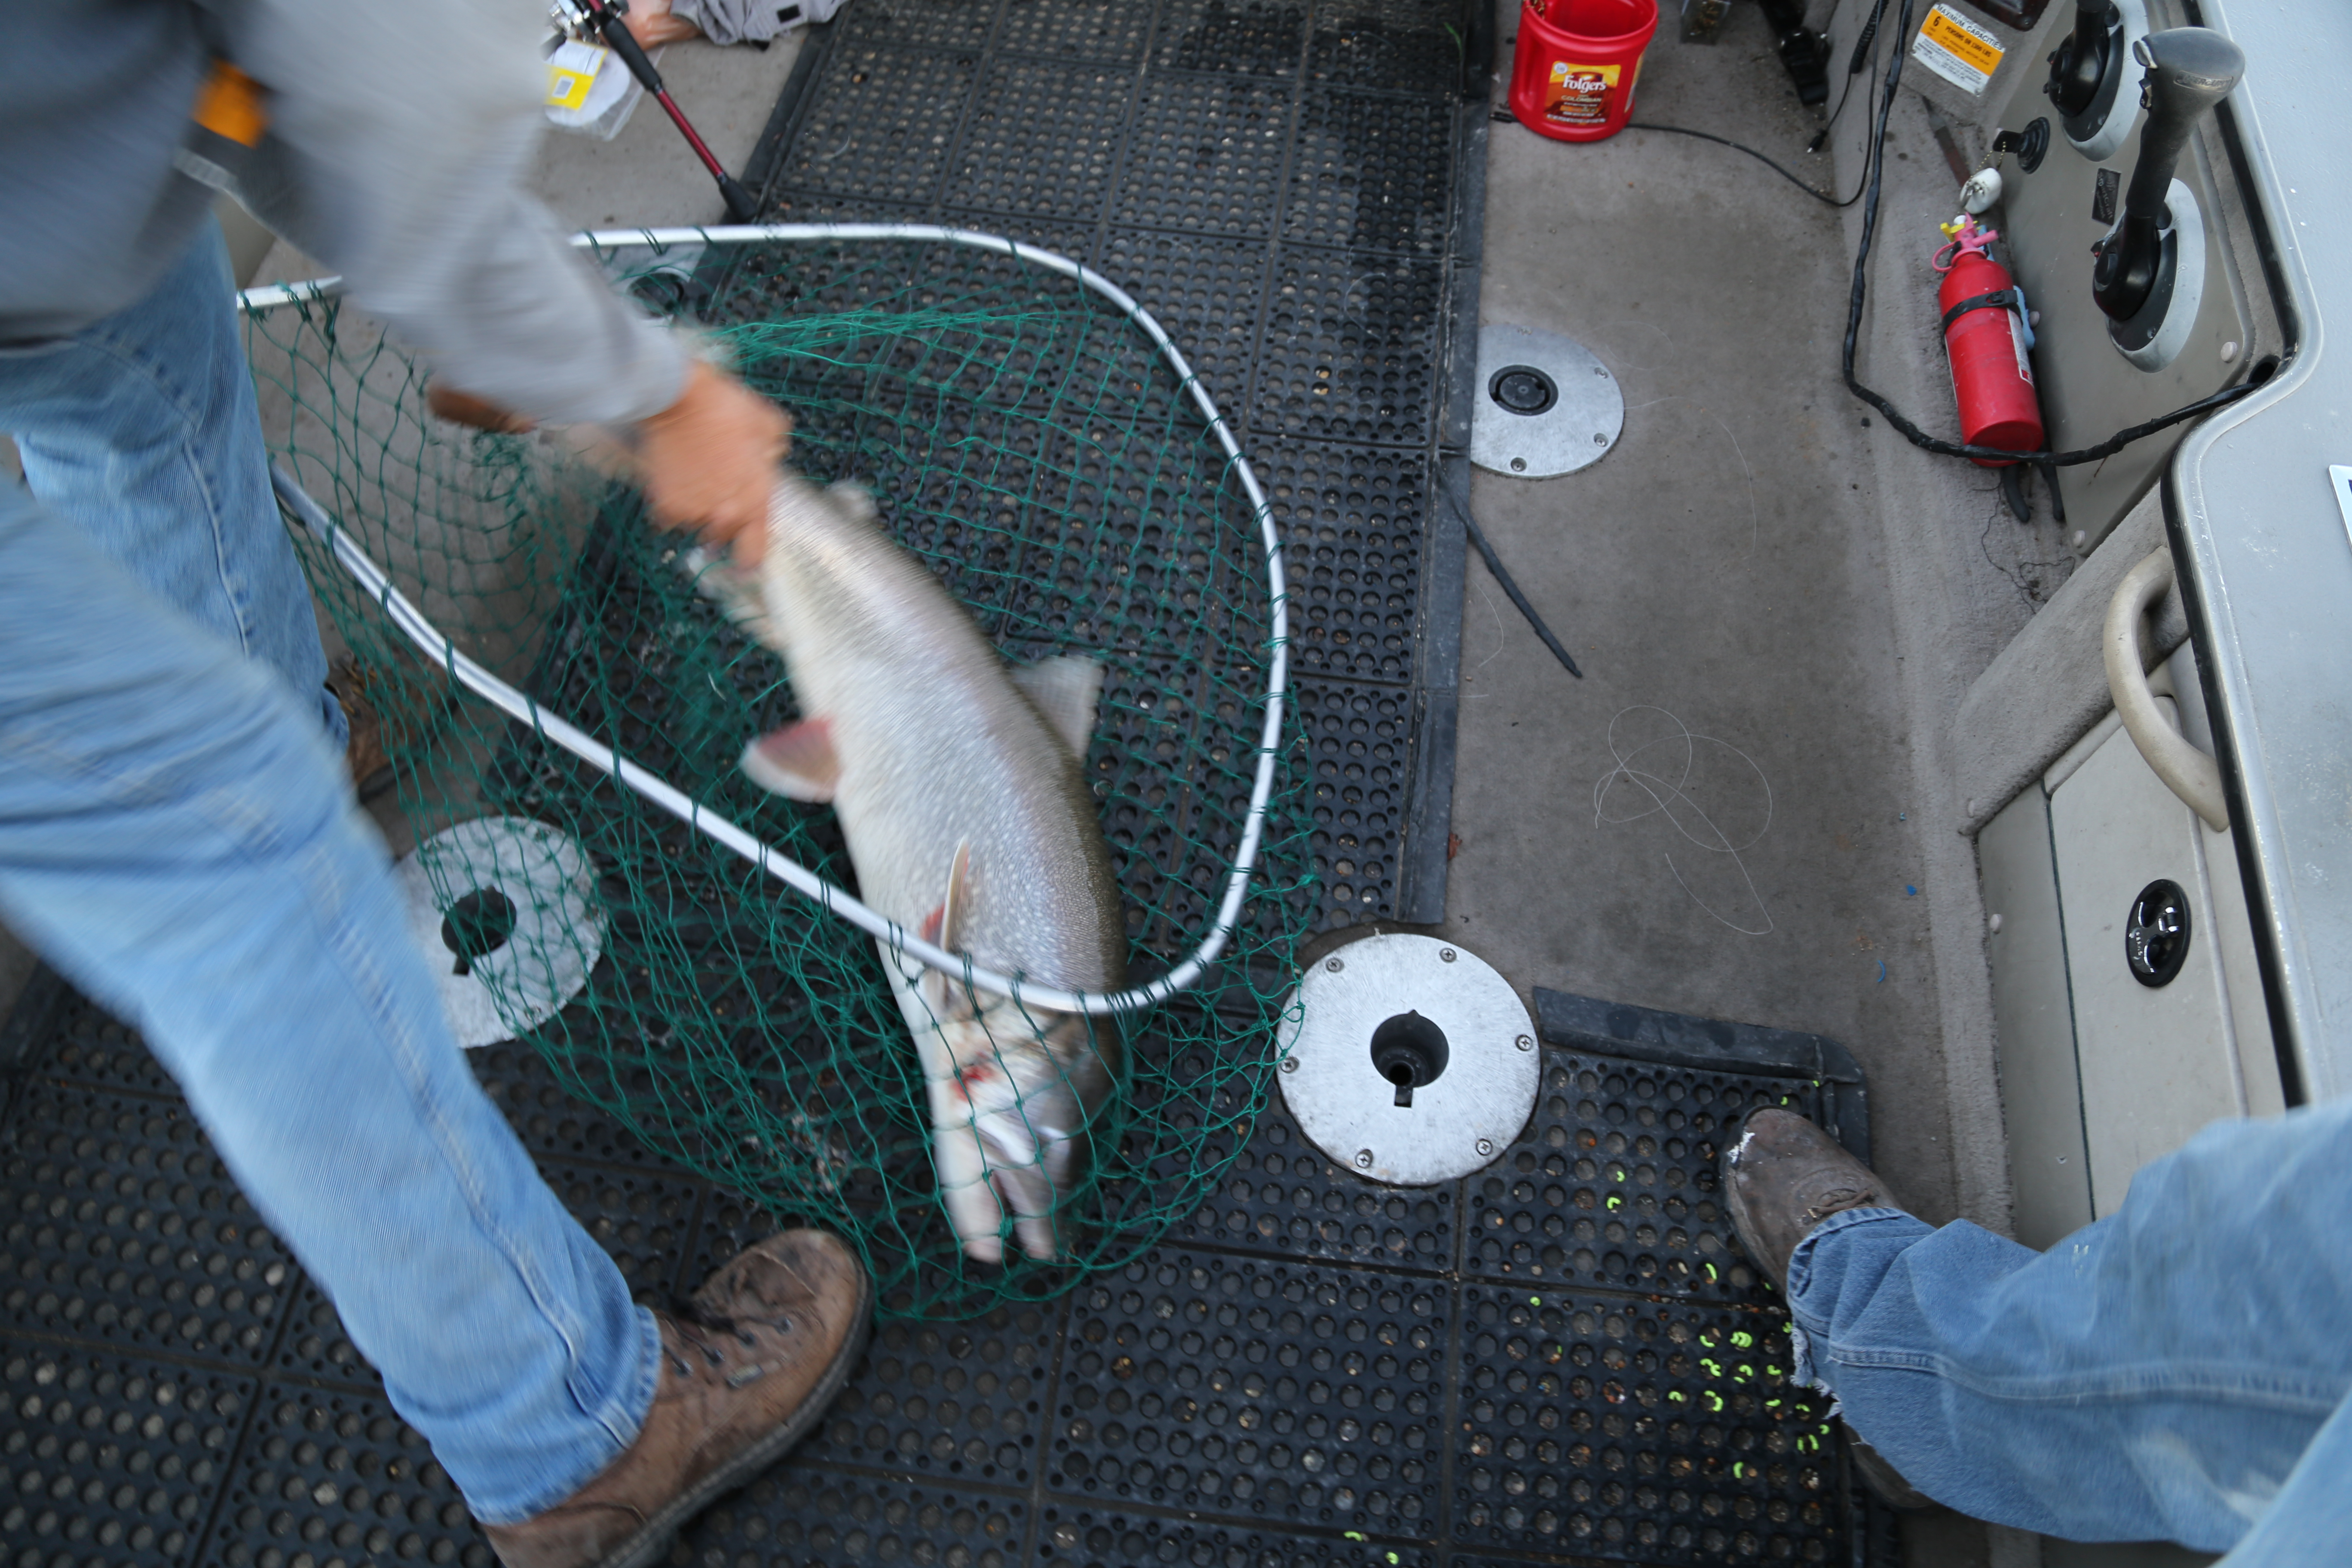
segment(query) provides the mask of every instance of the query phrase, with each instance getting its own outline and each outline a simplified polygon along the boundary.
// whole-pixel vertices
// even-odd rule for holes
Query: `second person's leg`
[[[2122,1209],[2039,1254],[1963,1221],[1935,1229],[1895,1209],[1861,1208],[1828,1215],[1792,1251],[1787,1297],[1806,1342],[1799,1370],[1834,1390],[1852,1426],[1919,1490],[1979,1518],[2081,1541],[2168,1538],[2203,1551],[2227,1551],[2267,1511],[2306,1449],[2352,1390],[2352,1339],[2345,1335],[2344,1307],[2352,1289],[2352,1104],[2333,1104],[2269,1121],[2220,1123],[2137,1175]]]

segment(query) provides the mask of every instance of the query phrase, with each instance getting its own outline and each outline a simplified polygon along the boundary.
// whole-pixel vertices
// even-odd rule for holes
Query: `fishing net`
[[[834,812],[764,793],[737,769],[744,742],[796,716],[782,661],[738,630],[680,569],[681,539],[649,527],[638,496],[552,434],[488,435],[436,420],[425,409],[425,370],[331,289],[300,286],[247,297],[246,336],[276,459],[325,514],[295,533],[309,573],[386,724],[387,750],[456,967],[474,963],[509,1029],[538,1050],[562,1083],[660,1154],[755,1201],[777,1221],[835,1226],[862,1249],[887,1312],[938,1318],[1049,1294],[1136,1257],[1210,1191],[1267,1090],[1295,945],[1316,917],[1304,768],[1285,719],[1253,874],[1221,952],[1189,987],[1087,1023],[1124,1068],[1091,1127],[1092,1159],[1052,1214],[1058,1256],[1040,1262],[1007,1237],[1002,1266],[969,1259],[942,1214],[922,1068],[872,937],[740,850],[755,843],[845,890],[857,886]],[[1124,903],[1129,984],[1177,977],[1215,931],[1252,815],[1276,639],[1267,563],[1245,469],[1150,328],[1121,300],[1040,260],[922,231],[776,231],[753,238],[607,237],[594,252],[619,287],[719,341],[747,381],[794,416],[793,464],[813,479],[866,486],[888,531],[935,574],[1011,661],[1079,653],[1107,667],[1096,728],[1083,761]],[[540,824],[497,852],[524,858],[486,895],[457,826],[487,817]],[[466,659],[536,703],[516,714],[458,680]],[[617,762],[672,785],[697,824],[611,775]]]

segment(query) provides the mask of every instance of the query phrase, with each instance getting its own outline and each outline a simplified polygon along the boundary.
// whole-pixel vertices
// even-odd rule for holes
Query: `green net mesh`
[[[604,1110],[652,1150],[754,1200],[777,1221],[835,1226],[862,1249],[888,1313],[948,1317],[1056,1291],[1148,1248],[1216,1182],[1268,1087],[1295,945],[1316,916],[1304,774],[1286,731],[1256,872],[1230,943],[1201,985],[1115,1020],[1129,1065],[1095,1121],[1087,1176],[1058,1200],[1059,1257],[971,1262],[942,1217],[917,1055],[870,937],[452,681],[342,569],[316,532],[296,533],[313,583],[383,715],[402,810],[420,841],[479,817],[520,817],[551,827],[530,907],[490,909],[457,862],[420,854],[456,961],[525,931],[548,951],[528,963],[478,967],[509,1024],[548,1010],[566,964],[587,968],[584,988],[522,1032],[571,1093]],[[815,479],[868,486],[888,530],[934,572],[1010,660],[1082,653],[1106,664],[1104,694],[1085,765],[1124,901],[1131,983],[1168,973],[1210,935],[1244,833],[1265,711],[1272,610],[1260,531],[1237,468],[1141,325],[1076,279],[1003,253],[931,238],[813,238],[609,247],[598,256],[619,287],[724,339],[744,377],[794,416],[794,464]],[[832,811],[765,794],[737,771],[743,742],[795,715],[783,666],[699,595],[676,560],[682,541],[648,527],[638,498],[551,436],[490,436],[437,421],[425,409],[424,368],[329,293],[247,310],[247,337],[269,439],[281,464],[454,646],[542,706],[833,883],[857,885]]]

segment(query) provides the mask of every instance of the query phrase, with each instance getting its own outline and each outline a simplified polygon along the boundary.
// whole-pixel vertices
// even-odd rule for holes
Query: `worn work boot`
[[[1738,1239],[1753,1262],[1785,1293],[1789,1262],[1799,1242],[1829,1215],[1862,1207],[1901,1207],[1874,1173],[1807,1119],[1779,1108],[1752,1111],[1738,1138],[1722,1156],[1722,1185]]]
[[[348,659],[334,666],[324,683],[342,710],[348,730],[345,758],[346,767],[356,794],[363,800],[381,792],[395,781],[385,738],[383,719],[368,698],[366,679],[355,662]]]
[[[449,692],[437,677],[418,676],[412,670],[373,669],[347,658],[334,665],[324,682],[343,712],[349,731],[345,761],[356,795],[364,802],[395,784],[394,752],[414,753],[449,709]]]
[[[1809,1120],[1780,1109],[1755,1110],[1722,1159],[1723,1189],[1738,1239],[1750,1258],[1785,1295],[1789,1262],[1801,1240],[1830,1215],[1862,1207],[1901,1207],[1877,1175]],[[1883,1500],[1898,1509],[1916,1510],[1932,1503],[1847,1425],[1848,1453],[1856,1472]]]
[[[634,1443],[572,1498],[518,1525],[484,1527],[505,1568],[643,1568],[663,1554],[682,1525],[723,1493],[746,1482],[783,1455],[817,1422],[846,1382],[865,1342],[872,1304],[870,1282],[853,1252],[840,1238],[822,1231],[780,1233],[754,1245],[715,1272],[678,1313],[658,1312],[663,1354],[654,1402]]]

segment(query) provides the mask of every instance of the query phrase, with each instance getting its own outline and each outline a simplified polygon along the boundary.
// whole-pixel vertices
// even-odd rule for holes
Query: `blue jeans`
[[[1801,1243],[1790,1260],[1789,1302],[1803,1338],[1795,1374],[1833,1390],[1850,1424],[1923,1492],[1978,1518],[2080,1541],[2172,1540],[2198,1550],[2230,1552],[2226,1568],[2286,1568],[2352,1561],[2352,1102],[2332,1102],[2270,1121],[2218,1123],[2136,1175],[2122,1208],[2040,1254],[1961,1221],[1936,1229],[1895,1209],[1861,1209],[1831,1216]]]
[[[31,347],[0,348],[0,426],[18,445],[26,484],[41,500],[175,607],[286,678],[301,700],[319,704],[336,746],[346,738],[342,714],[322,685],[328,671],[306,585],[273,500],[253,387],[239,343],[226,250],[216,227],[207,223],[199,239],[148,298],[71,338]]]
[[[614,1265],[557,1201],[469,1071],[410,935],[385,851],[345,782],[309,595],[276,518],[220,241],[211,229],[151,298],[60,345],[0,352],[0,428],[21,436],[31,489],[0,480],[0,917],[79,986],[143,1031],[249,1198],[335,1301],[354,1342],[383,1373],[388,1393],[487,1523],[516,1522],[574,1492],[635,1436],[657,1378],[658,1333]]]

